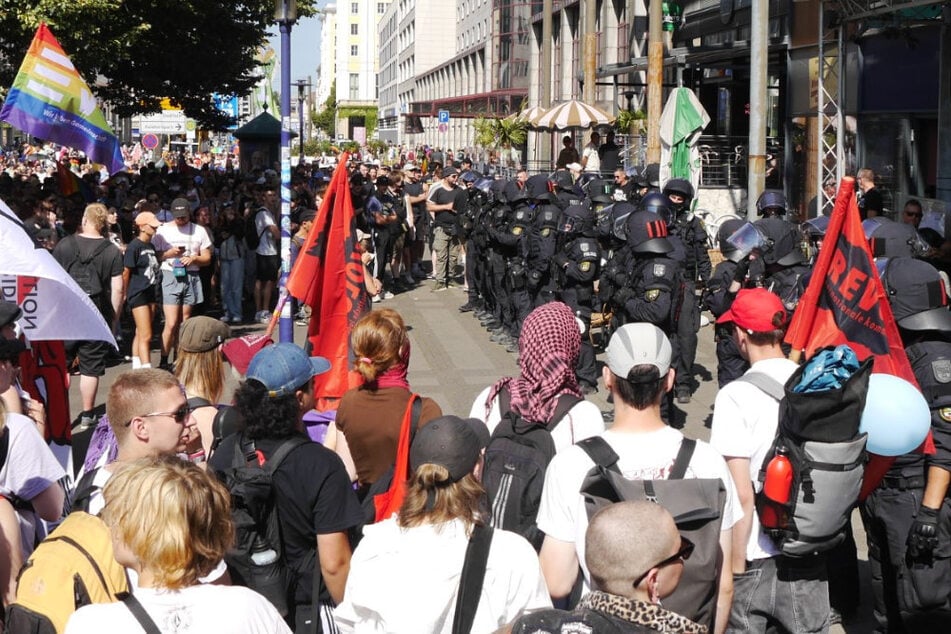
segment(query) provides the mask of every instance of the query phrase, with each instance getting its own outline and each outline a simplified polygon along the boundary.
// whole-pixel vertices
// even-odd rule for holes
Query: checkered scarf
[[[518,377],[503,378],[491,387],[486,405],[488,418],[490,407],[502,389],[507,388],[511,396],[511,409],[527,421],[538,424],[548,424],[553,416],[559,395],[567,393],[583,398],[574,372],[580,349],[580,331],[573,312],[566,304],[559,302],[549,302],[533,310],[525,320],[519,337],[520,373]]]

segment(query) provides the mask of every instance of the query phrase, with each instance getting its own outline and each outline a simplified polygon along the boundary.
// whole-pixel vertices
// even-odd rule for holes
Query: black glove
[[[739,262],[737,264],[735,272],[733,276],[733,281],[738,282],[741,286],[745,283],[750,264],[748,258],[744,258]]]
[[[569,261],[568,257],[564,252],[559,252],[554,255],[552,259],[555,264],[558,268],[565,268]]]
[[[930,559],[937,544],[937,532],[938,510],[926,507],[922,505],[919,510],[909,533],[906,544],[908,557],[915,560]]]
[[[613,297],[613,301],[620,307],[624,307],[629,299],[631,299],[634,295],[634,291],[628,287],[623,287],[616,291]]]

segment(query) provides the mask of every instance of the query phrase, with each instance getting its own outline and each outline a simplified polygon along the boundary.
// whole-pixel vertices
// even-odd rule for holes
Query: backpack
[[[831,550],[845,539],[845,532],[861,490],[867,457],[866,448],[867,434],[858,432],[871,366],[870,356],[841,388],[823,391],[796,393],[791,388],[798,384],[806,365],[800,366],[784,386],[763,372],[748,372],[737,380],[749,383],[779,402],[779,417],[775,439],[764,459],[759,472],[760,491],[756,493],[756,508],[763,528],[784,556],[803,557]],[[791,467],[792,481],[787,503],[780,503],[767,497],[763,490],[769,463],[778,454],[785,454]]]
[[[77,238],[72,235],[73,256],[65,268],[67,272],[87,295],[93,298],[98,298],[105,290],[97,271],[90,266],[111,244],[108,239],[103,239],[87,257],[82,257],[80,246]]]
[[[712,629],[715,621],[719,571],[721,520],[726,497],[726,488],[719,478],[689,479],[683,478],[696,446],[695,440],[684,437],[667,480],[627,480],[616,467],[619,457],[603,437],[593,436],[577,443],[596,464],[584,478],[580,492],[583,496],[588,518],[607,505],[623,501],[651,501],[659,504],[671,513],[681,535],[689,539],[695,546],[693,553],[684,563],[683,575],[675,591],[664,600],[664,607]]]
[[[7,609],[5,631],[15,633],[50,634],[63,632],[70,615],[83,605],[115,602],[120,594],[130,590],[125,569],[115,561],[110,531],[100,519],[82,512],[72,512],[36,549],[20,571],[17,581],[16,601]]]
[[[536,551],[540,550],[544,535],[538,528],[536,522],[547,467],[556,452],[551,432],[581,399],[571,394],[561,394],[551,420],[547,425],[529,423],[510,408],[510,392],[503,388],[498,395],[501,418],[492,435],[486,448],[482,479],[489,501],[491,526],[519,533],[535,547]]]
[[[287,616],[294,603],[295,576],[285,560],[282,535],[272,484],[273,474],[291,452],[310,441],[302,436],[296,436],[286,439],[263,464],[253,442],[241,434],[236,436],[231,467],[222,474],[226,486],[231,494],[232,516],[235,528],[235,546],[224,556],[234,585],[246,586],[265,596],[277,609],[282,616]],[[315,577],[319,576],[319,569],[315,568]]]
[[[244,220],[244,238],[247,248],[254,252],[259,246],[263,233],[269,229],[266,226],[264,230],[258,232],[256,225],[256,218],[258,214],[262,212],[264,208],[259,209],[247,215]]]

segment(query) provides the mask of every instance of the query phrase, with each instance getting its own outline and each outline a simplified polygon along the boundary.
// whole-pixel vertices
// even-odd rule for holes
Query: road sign
[[[187,131],[186,122],[186,118],[183,111],[167,110],[159,114],[143,116],[140,119],[139,128],[141,133],[168,134],[183,134]]]
[[[439,123],[438,126],[438,132],[440,133],[444,133],[448,132],[448,124],[444,123]]]
[[[450,119],[450,114],[448,110],[438,110],[438,120],[439,124],[448,124]]]
[[[158,146],[159,142],[158,137],[154,134],[150,133],[144,135],[141,142],[144,147],[148,149],[154,149]]]

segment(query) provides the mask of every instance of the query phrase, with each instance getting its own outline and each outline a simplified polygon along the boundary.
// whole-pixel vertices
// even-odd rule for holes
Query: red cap
[[[729,310],[717,319],[717,323],[722,324],[731,322],[745,330],[753,332],[770,332],[778,328],[773,322],[774,315],[782,312],[782,322],[784,326],[787,318],[786,309],[777,295],[763,288],[741,289]]]

